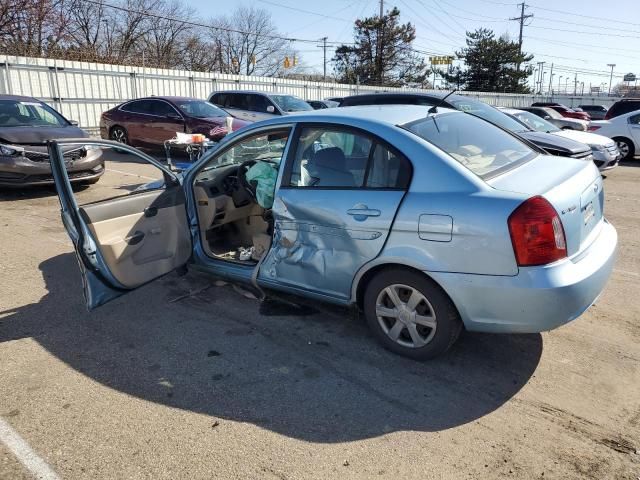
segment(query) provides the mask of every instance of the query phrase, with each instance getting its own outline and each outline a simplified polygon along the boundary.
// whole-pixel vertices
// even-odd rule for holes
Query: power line
[[[312,11],[290,6],[281,4],[270,0],[259,0],[260,2],[279,7],[299,12],[313,15],[329,19],[346,22],[351,22],[351,20],[343,18],[328,15]]]
[[[100,0],[82,0],[83,2],[105,7],[111,8],[115,10],[127,12],[163,20],[171,20],[182,24],[200,27],[204,28],[248,35],[265,38],[284,40],[291,42],[316,43],[318,39],[311,39],[291,38],[278,35],[266,34],[246,31],[225,27],[200,23],[185,19],[164,15],[155,14],[149,11],[143,11],[121,6],[114,5],[106,3]]]
[[[553,9],[532,5],[533,8],[546,11],[568,15],[573,17],[577,17],[593,19],[597,20],[601,22],[614,22],[631,25],[638,26],[640,27],[640,23],[637,23],[608,18],[598,17],[581,14],[561,10]],[[490,1],[488,0],[481,0],[484,1]]]

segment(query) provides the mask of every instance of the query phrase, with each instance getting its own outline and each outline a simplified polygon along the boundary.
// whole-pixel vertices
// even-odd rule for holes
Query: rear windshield
[[[45,127],[62,127],[70,125],[65,119],[49,106],[43,103],[34,101],[0,100],[0,127],[8,127],[29,126],[36,127],[40,126]]]
[[[508,133],[483,120],[472,115],[452,112],[428,116],[404,125],[402,127],[433,144],[437,146],[475,174],[483,178],[489,177],[511,168],[535,157],[537,153],[524,143]]]
[[[275,102],[280,108],[282,110],[286,112],[305,111],[309,111],[314,109],[310,105],[303,100],[297,97],[290,95],[270,95],[269,98]]]
[[[457,109],[469,113],[491,122],[507,130],[514,132],[522,132],[527,131],[527,127],[516,120],[510,117],[506,114],[484,103],[468,99],[462,99],[456,98],[447,100]]]

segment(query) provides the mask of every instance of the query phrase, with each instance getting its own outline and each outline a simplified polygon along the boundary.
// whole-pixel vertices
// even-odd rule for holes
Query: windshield
[[[527,128],[521,123],[495,108],[481,102],[467,99],[452,99],[448,101],[457,109],[474,115],[498,125],[503,128],[517,133],[527,131]]]
[[[269,95],[270,99],[274,101],[278,106],[282,110],[286,112],[307,111],[314,110],[311,106],[300,98],[290,95]]]
[[[187,115],[198,118],[224,117],[229,116],[227,112],[206,101],[186,100],[188,101],[180,101],[175,103],[181,111]]]
[[[70,125],[65,119],[49,106],[40,102],[34,101],[0,100],[0,127],[16,127],[21,126],[64,127]]]
[[[459,113],[446,113],[437,115],[432,115],[405,125],[403,127],[438,147],[481,178],[502,171],[535,157],[537,153],[527,145],[508,133],[483,120],[470,115],[463,115]]]
[[[513,114],[517,119],[521,121],[534,130],[541,132],[551,133],[560,131],[561,130],[551,123],[529,112],[524,111],[520,111]]]
[[[552,118],[556,119],[560,119],[564,118],[561,114],[552,108],[544,108],[541,110],[545,113],[544,114],[549,116]]]

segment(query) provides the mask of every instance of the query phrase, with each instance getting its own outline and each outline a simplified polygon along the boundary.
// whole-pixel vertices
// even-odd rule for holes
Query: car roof
[[[193,97],[183,96],[148,96],[150,97],[145,97],[133,99],[134,100],[165,100],[170,102],[191,101],[207,101],[202,99]]]
[[[213,92],[209,95],[210,97],[217,94],[224,94],[228,93],[239,94],[237,93],[244,94],[257,94],[269,96],[272,95],[281,95],[296,96],[288,93],[280,92],[269,92],[253,90],[224,90],[222,91],[217,91]]]
[[[13,95],[5,94],[1,94],[0,96],[0,100],[4,100],[25,101],[33,101],[41,103],[44,103],[36,98],[27,96]]]
[[[285,117],[277,117],[283,123],[287,123],[293,120],[297,122],[316,122],[331,121],[339,123],[342,119],[347,118],[358,120],[364,122],[371,122],[393,126],[402,125],[425,118],[429,115],[430,106],[406,105],[368,105],[366,106],[359,106],[335,108],[300,112],[296,112]],[[464,113],[450,108],[439,107],[438,112],[434,115],[441,115],[447,113],[463,114]],[[266,120],[269,122],[273,120]]]

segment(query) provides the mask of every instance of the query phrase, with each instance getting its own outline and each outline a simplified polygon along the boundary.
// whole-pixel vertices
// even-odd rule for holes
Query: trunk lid
[[[604,197],[602,177],[592,161],[545,155],[541,155],[532,160],[487,182],[492,187],[498,190],[520,193],[529,196],[541,195],[551,203],[557,212],[563,225],[566,238],[568,257],[578,253],[590,243],[590,235],[603,220]]]

